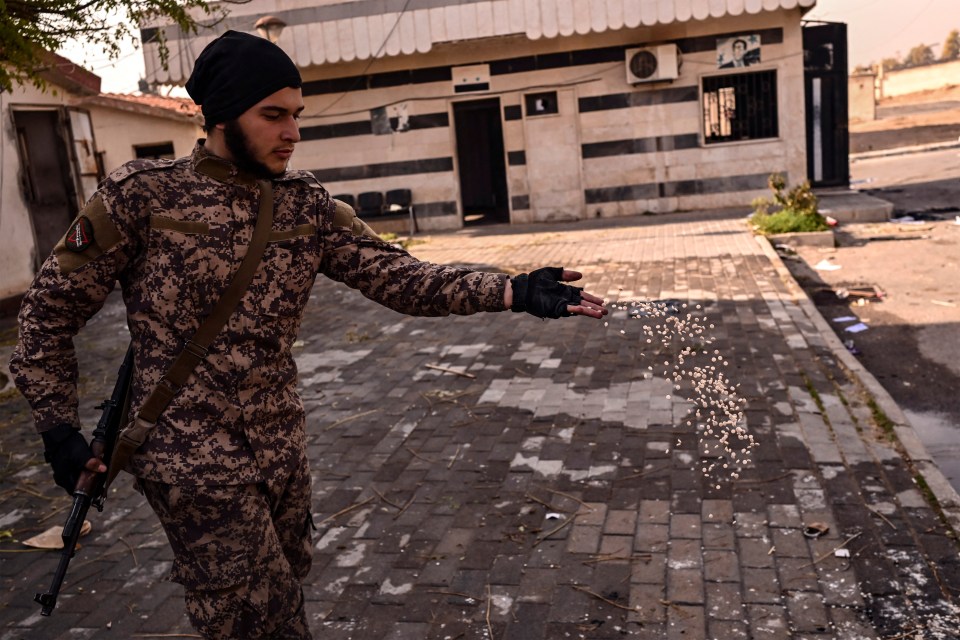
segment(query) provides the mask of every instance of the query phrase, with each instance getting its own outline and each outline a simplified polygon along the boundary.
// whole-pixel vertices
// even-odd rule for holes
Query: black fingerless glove
[[[63,424],[41,433],[44,444],[44,458],[51,466],[53,470],[55,483],[66,490],[68,494],[72,495],[81,473],[84,469],[87,462],[94,456],[86,439],[79,430],[69,425]]]
[[[513,300],[511,308],[512,312],[526,312],[540,318],[558,318],[572,315],[567,309],[568,305],[580,305],[582,289],[561,283],[563,269],[559,267],[545,267],[526,274],[521,274],[511,278]]]

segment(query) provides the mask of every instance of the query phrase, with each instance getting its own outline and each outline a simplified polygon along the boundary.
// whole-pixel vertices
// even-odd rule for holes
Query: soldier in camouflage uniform
[[[305,414],[296,390],[297,373],[291,350],[316,273],[322,273],[401,313],[421,315],[467,314],[512,309],[546,317],[579,314],[598,318],[606,313],[601,299],[557,281],[579,279],[579,273],[553,268],[513,277],[425,263],[367,233],[362,222],[340,211],[311,173],[286,169],[299,134],[296,120],[303,108],[299,71],[277,46],[251,35],[228,32],[201,53],[187,88],[204,113],[207,139],[199,141],[191,156],[174,161],[132,161],[109,175],[41,269],[20,310],[20,340],[10,364],[18,385],[31,404],[57,484],[71,492],[81,470],[106,471],[79,431],[76,388],[77,364],[71,338],[98,309],[119,280],[136,357],[130,415],[140,407],[220,297],[250,243],[260,200],[256,179],[272,179],[275,211],[269,243],[251,285],[186,385],[176,395],[127,467],[163,525],[175,555],[171,578],[183,585],[190,621],[207,638],[310,638],[300,584],[311,566],[310,476],[305,446]]]

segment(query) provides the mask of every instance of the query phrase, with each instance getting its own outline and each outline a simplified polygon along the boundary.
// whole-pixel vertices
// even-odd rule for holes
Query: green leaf
[[[0,0],[0,71],[0,91],[11,91],[14,85],[33,85],[42,90],[48,89],[43,73],[49,69],[44,52],[56,52],[70,41],[81,41],[100,50],[112,60],[119,56],[122,43],[129,41],[139,44],[139,25],[147,20],[160,18],[187,33],[196,33],[221,21],[229,12],[227,5],[244,3],[248,0],[229,0],[213,3],[202,0]],[[166,42],[159,39],[160,56],[165,69],[169,54]]]

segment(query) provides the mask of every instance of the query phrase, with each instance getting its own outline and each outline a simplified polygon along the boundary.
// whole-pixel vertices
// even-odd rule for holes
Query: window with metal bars
[[[776,70],[765,71],[717,76],[703,78],[702,87],[704,130],[704,140],[706,144],[778,137],[778,118],[776,80]]]

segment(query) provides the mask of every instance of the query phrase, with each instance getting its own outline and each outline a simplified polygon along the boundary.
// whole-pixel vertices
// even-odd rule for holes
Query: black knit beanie
[[[230,30],[206,46],[197,59],[192,73],[186,84],[187,91],[195,103],[201,106],[206,127],[234,119],[268,96],[285,87],[301,87],[302,80],[296,65],[282,49],[266,39],[245,33]]]

